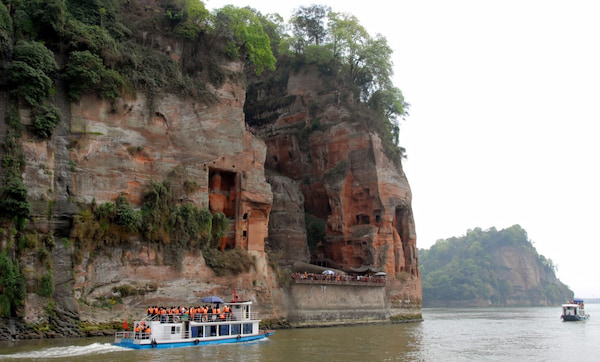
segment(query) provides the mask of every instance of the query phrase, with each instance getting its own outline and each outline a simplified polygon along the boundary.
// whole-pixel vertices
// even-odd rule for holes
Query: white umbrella
[[[330,270],[326,270],[322,272],[322,274],[327,275],[334,275],[335,273],[334,271]]]

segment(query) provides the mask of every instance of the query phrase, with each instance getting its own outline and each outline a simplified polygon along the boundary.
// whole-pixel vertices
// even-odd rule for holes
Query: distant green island
[[[466,235],[437,241],[430,249],[419,249],[420,269],[422,278],[423,300],[423,307],[497,306],[539,306],[558,305],[573,298],[573,292],[555,276],[556,268],[551,259],[538,254],[524,229],[519,224],[498,231],[495,227],[485,230],[478,228],[467,231]]]

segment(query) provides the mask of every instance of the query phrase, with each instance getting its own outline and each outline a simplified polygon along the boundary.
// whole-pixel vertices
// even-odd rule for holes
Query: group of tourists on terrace
[[[385,273],[380,273],[380,275],[351,275],[335,273],[330,273],[324,272],[320,274],[319,273],[297,272],[292,275],[292,280],[299,282],[309,282],[313,281],[316,282],[339,283],[347,283],[351,282],[362,283],[378,283],[385,284]]]
[[[215,321],[227,321],[233,319],[233,312],[229,306],[225,305],[221,309],[218,303],[216,306],[210,305],[205,305],[197,307],[189,307],[187,308],[183,306],[177,307],[166,307],[152,306],[147,308],[147,314],[150,319],[159,319],[163,323],[169,323],[178,322],[182,320],[188,320],[200,322]]]

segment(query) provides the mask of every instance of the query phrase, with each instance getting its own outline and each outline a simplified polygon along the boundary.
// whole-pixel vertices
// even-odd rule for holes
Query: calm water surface
[[[112,346],[110,338],[72,339],[8,342],[0,342],[0,361],[117,361],[132,360],[155,361],[315,361],[540,361],[600,361],[600,305],[587,303],[586,308],[593,318],[584,322],[560,322],[560,308],[507,308],[423,309],[424,322],[405,324],[378,324],[362,326],[279,330],[269,339],[251,343],[183,348],[168,350],[128,350]]]

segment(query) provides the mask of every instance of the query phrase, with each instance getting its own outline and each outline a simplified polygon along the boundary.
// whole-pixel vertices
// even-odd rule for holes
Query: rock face
[[[62,119],[50,140],[39,140],[25,129],[19,143],[26,161],[22,176],[32,204],[30,232],[46,235],[50,252],[46,263],[54,274],[54,295],[45,298],[35,293],[40,273],[46,270],[33,248],[20,257],[28,286],[23,322],[35,324],[51,323],[59,327],[58,335],[71,336],[80,334],[76,325],[81,321],[93,323],[124,320],[151,305],[194,304],[200,296],[211,294],[226,296],[236,290],[244,298],[254,300],[265,318],[287,317],[293,304],[294,294],[281,286],[265,251],[282,252],[288,262],[309,262],[346,270],[364,267],[387,272],[389,279],[384,292],[377,291],[376,315],[383,317],[421,308],[421,290],[410,188],[401,167],[386,157],[380,137],[361,122],[361,116],[335,102],[336,93],[320,91],[325,86],[317,73],[311,71],[291,76],[280,99],[288,105],[274,109],[274,120],[252,130],[244,121],[245,85],[236,81],[243,70],[240,62],[221,64],[231,76],[217,89],[209,89],[215,97],[211,100],[188,99],[172,94],[164,94],[151,102],[142,94],[118,99],[113,103],[85,94],[77,103],[69,103],[63,88],[58,83],[55,102],[61,109]],[[185,250],[179,269],[169,263],[163,246],[145,241],[139,236],[130,236],[117,245],[111,244],[91,252],[71,244],[74,218],[91,205],[114,201],[120,195],[125,195],[132,205],[139,206],[144,189],[151,181],[172,180],[182,203],[190,202],[199,207],[226,214],[230,227],[220,247],[246,249],[255,259],[252,271],[232,277],[219,277],[206,265],[200,250]],[[324,234],[319,243],[309,247],[305,221],[306,214],[325,223]],[[316,114],[320,124],[316,125],[307,105],[314,101],[330,104]],[[0,115],[6,114],[6,93],[0,90]],[[20,109],[20,120],[26,126],[32,122],[26,109]],[[8,233],[2,233],[2,245],[15,244]],[[179,44],[169,44],[168,49],[180,49]],[[361,300],[362,289],[352,301]],[[55,313],[44,313],[50,305]]]
[[[152,114],[148,112],[149,107],[143,97],[116,105],[117,112],[112,112],[109,103],[86,97],[72,107],[71,129],[73,134],[71,157],[75,169],[73,173],[73,190],[75,202],[89,203],[94,199],[98,202],[113,201],[119,193],[125,192],[130,200],[138,203],[144,187],[151,180],[161,180],[173,172],[179,175],[181,188],[187,180],[196,186],[191,190],[186,190],[183,201],[191,201],[198,206],[225,213],[232,224],[233,235],[229,237],[231,246],[241,246],[250,250],[263,251],[272,199],[270,187],[265,181],[264,172],[265,145],[246,130],[241,109],[244,100],[242,87],[229,84],[230,88],[217,91],[221,102],[211,107],[201,102],[195,103],[170,95],[158,101]]]
[[[390,160],[385,154],[380,137],[361,122],[360,115],[349,110],[350,105],[339,103],[338,91],[324,92],[326,87],[318,72],[308,68],[290,75],[285,86],[285,95],[281,95],[281,89],[273,90],[259,84],[247,101],[246,109],[247,117],[267,144],[265,168],[295,180],[304,195],[304,211],[326,222],[325,236],[311,251],[311,259],[313,263],[345,270],[368,267],[372,270],[383,270],[390,276],[388,292],[392,303],[420,304],[421,292],[415,229],[411,206],[411,191],[401,167]],[[268,108],[274,94],[288,101],[283,105]],[[278,215],[271,214],[271,227],[286,223],[286,214],[280,221]],[[288,253],[290,261],[304,261],[305,253]],[[309,104],[319,103],[319,111],[310,110]],[[253,109],[260,110],[252,114]]]
[[[271,185],[273,194],[273,204],[269,221],[269,246],[274,249],[283,251],[287,259],[291,259],[308,262],[310,258],[307,242],[304,206],[304,196],[297,183],[291,179],[284,176],[273,174],[268,174],[268,181]]]
[[[547,268],[540,268],[535,255],[531,253],[524,253],[522,249],[512,246],[503,246],[491,254],[495,267],[495,271],[500,279],[510,281],[513,292],[510,297],[506,302],[507,305],[521,305],[525,304],[540,305],[553,305],[552,301],[542,297],[534,298],[535,293],[530,293],[531,290],[543,290],[544,285],[552,285],[561,294],[572,294],[564,284],[557,279],[553,271]],[[566,297],[560,300],[571,300],[572,296]]]
[[[68,238],[72,219],[78,212],[75,206],[113,201],[122,193],[134,205],[138,206],[145,187],[153,180],[172,179],[182,198],[180,202],[191,202],[198,207],[223,212],[230,224],[224,247],[245,249],[256,258],[253,270],[236,278],[217,277],[205,264],[201,252],[186,253],[180,270],[165,262],[165,256],[160,246],[134,239],[128,240],[124,245],[107,247],[92,254],[84,252],[76,263],[72,264],[73,247],[61,244],[53,249],[52,256],[54,268],[56,310],[73,319],[96,322],[121,318],[132,313],[126,308],[102,315],[101,308],[89,308],[120,297],[119,289],[128,288],[136,293],[122,298],[125,306],[144,310],[146,304],[191,303],[207,293],[229,296],[235,288],[241,296],[257,301],[261,309],[272,315],[281,314],[281,305],[272,296],[281,294],[268,266],[264,246],[268,233],[269,216],[273,199],[270,185],[266,182],[264,167],[266,144],[246,129],[243,112],[245,89],[241,83],[227,82],[219,89],[212,90],[219,100],[209,102],[195,101],[168,94],[149,105],[146,98],[139,93],[135,99],[119,99],[115,105],[92,96],[85,96],[77,103],[65,103],[64,119],[53,138],[43,142],[25,132],[20,142],[27,161],[23,176],[32,204],[32,218],[37,231],[53,234],[57,237]],[[40,309],[49,302],[48,298],[28,297],[24,321],[28,323],[42,323]],[[241,63],[224,64],[229,73],[242,72]],[[53,205],[54,200],[64,200],[65,207],[56,206],[48,218],[48,204]],[[28,123],[27,112],[22,111],[22,121]]]

